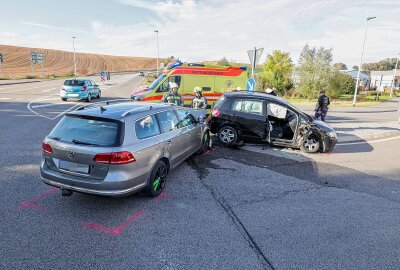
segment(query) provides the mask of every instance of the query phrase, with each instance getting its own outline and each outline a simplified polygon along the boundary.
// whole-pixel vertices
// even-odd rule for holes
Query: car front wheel
[[[91,100],[91,94],[89,93],[86,99],[86,102],[90,102]]]
[[[67,98],[61,98],[62,101],[67,101]]]
[[[238,134],[235,128],[234,128],[230,126],[225,126],[221,128],[220,128],[218,132],[218,138],[221,143],[226,146],[231,146],[238,142]]]
[[[320,147],[320,141],[316,136],[312,135],[303,141],[303,142],[300,147],[303,152],[308,153],[315,153],[319,151]]]

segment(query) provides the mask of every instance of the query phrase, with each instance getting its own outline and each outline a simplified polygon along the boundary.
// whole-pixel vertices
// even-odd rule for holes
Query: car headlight
[[[327,132],[327,135],[331,138],[337,138],[337,133],[334,131],[329,131],[331,132]]]

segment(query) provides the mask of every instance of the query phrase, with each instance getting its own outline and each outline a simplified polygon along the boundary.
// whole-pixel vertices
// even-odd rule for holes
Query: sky
[[[0,44],[53,49],[72,51],[72,36],[76,36],[75,47],[78,52],[85,52],[116,55],[157,57],[157,41],[155,29],[159,30],[159,47],[160,57],[176,56],[182,60],[191,62],[220,59],[224,56],[229,60],[245,63],[249,62],[247,51],[255,47],[264,49],[262,61],[275,50],[289,51],[294,63],[298,62],[299,53],[306,44],[318,47],[332,48],[334,62],[343,62],[349,67],[359,65],[366,26],[366,19],[369,15],[378,17],[369,22],[364,58],[364,62],[373,62],[389,57],[396,57],[400,51],[400,0],[326,0],[322,1],[304,0],[176,0],[147,1],[135,0],[99,0],[95,1],[59,0],[15,0],[11,1],[1,0],[0,33]]]

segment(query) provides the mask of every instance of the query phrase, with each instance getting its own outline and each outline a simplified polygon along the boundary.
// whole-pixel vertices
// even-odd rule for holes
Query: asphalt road
[[[70,197],[61,197],[60,191],[43,184],[38,173],[41,155],[41,141],[62,117],[62,113],[80,106],[76,100],[62,104],[57,96],[61,80],[4,87],[0,88],[0,225],[0,269],[220,269],[400,269],[400,191],[399,172],[396,166],[400,151],[398,140],[342,146],[338,146],[333,154],[303,155],[294,150],[264,149],[260,146],[248,145],[239,150],[217,146],[207,154],[194,156],[170,173],[165,193],[154,200],[138,194],[121,200],[77,194]],[[102,100],[129,97],[129,92],[142,80],[136,75],[122,75],[113,77],[113,85],[104,86]]]

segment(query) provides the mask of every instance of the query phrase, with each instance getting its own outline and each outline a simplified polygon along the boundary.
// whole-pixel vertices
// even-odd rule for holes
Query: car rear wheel
[[[152,197],[155,197],[161,194],[165,187],[166,182],[167,178],[168,169],[166,164],[165,162],[160,160],[156,164],[152,171],[149,179],[148,182],[146,190],[148,195]]]
[[[218,138],[219,140],[223,145],[230,146],[238,142],[238,134],[235,128],[234,128],[230,126],[225,126],[221,128],[220,128],[218,132]]]
[[[67,101],[67,98],[61,98],[62,101]]]
[[[320,147],[320,140],[314,135],[312,135],[305,139],[300,148],[301,148],[302,151],[306,153],[315,153],[319,151]]]
[[[86,102],[90,102],[91,100],[91,94],[89,93],[86,99]]]
[[[99,89],[97,97],[98,99],[101,98],[101,91]]]

